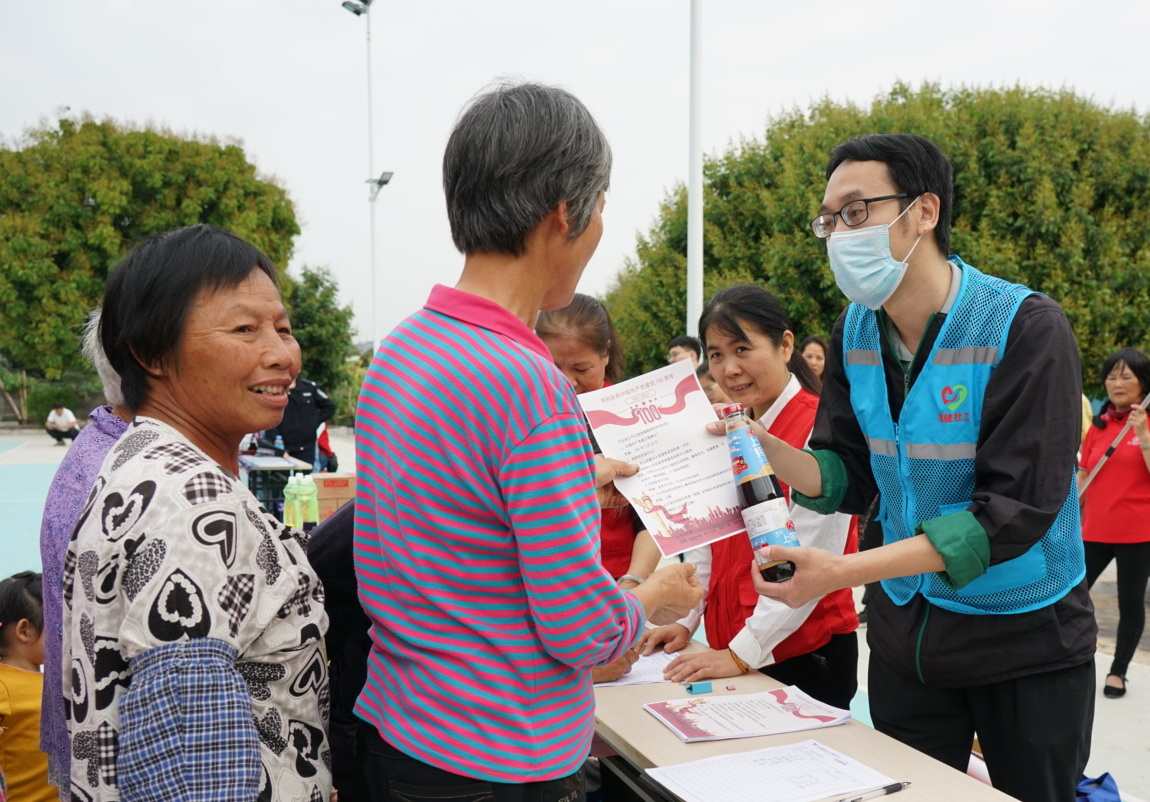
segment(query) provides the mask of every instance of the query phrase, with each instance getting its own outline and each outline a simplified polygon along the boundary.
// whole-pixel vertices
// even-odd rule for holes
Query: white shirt
[[[66,408],[62,408],[62,412],[58,413],[53,409],[49,414],[46,421],[46,428],[57,431],[70,431],[78,426],[77,420],[72,411]]]

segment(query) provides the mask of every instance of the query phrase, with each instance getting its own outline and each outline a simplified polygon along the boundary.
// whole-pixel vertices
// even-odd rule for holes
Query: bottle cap
[[[743,405],[739,403],[730,403],[722,407],[722,413],[723,419],[734,415],[741,414],[745,409]]]

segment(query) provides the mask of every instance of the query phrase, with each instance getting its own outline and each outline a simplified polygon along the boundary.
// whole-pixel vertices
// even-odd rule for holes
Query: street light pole
[[[373,353],[378,349],[377,282],[376,249],[376,214],[375,205],[380,189],[387,184],[393,173],[385,173],[376,177],[374,162],[374,110],[371,25],[370,11],[374,0],[344,0],[342,7],[357,16],[363,16],[365,20],[367,111],[367,148],[369,196],[369,243],[370,253],[369,260],[371,296],[370,303],[370,328],[369,332]]]
[[[376,200],[379,189],[376,185],[369,188],[369,227],[371,287],[371,338],[373,355],[378,349],[377,282],[376,247]],[[368,171],[369,181],[375,177],[374,162],[374,149],[372,61],[370,0],[365,0],[366,60],[368,160]]]
[[[686,319],[686,332],[694,337],[698,335],[698,322],[702,312],[703,280],[703,178],[701,142],[701,72],[700,21],[702,0],[690,0],[689,113],[688,230],[687,234]]]

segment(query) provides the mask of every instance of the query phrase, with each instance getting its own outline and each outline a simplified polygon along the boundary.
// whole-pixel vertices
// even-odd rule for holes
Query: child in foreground
[[[41,574],[27,570],[0,581],[0,770],[6,778],[8,798],[28,802],[54,802],[59,794],[48,780],[47,756],[39,749],[41,700],[43,688],[42,601]]]

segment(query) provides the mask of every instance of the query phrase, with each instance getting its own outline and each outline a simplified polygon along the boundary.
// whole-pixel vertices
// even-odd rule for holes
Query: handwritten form
[[[686,802],[814,802],[870,791],[894,783],[892,779],[815,740],[807,740],[800,743],[710,758],[672,766],[647,769],[650,776]]]
[[[663,673],[665,669],[678,655],[656,651],[650,655],[640,657],[632,666],[630,672],[619,679],[611,682],[597,683],[595,687],[605,687],[657,683],[666,681]]]

